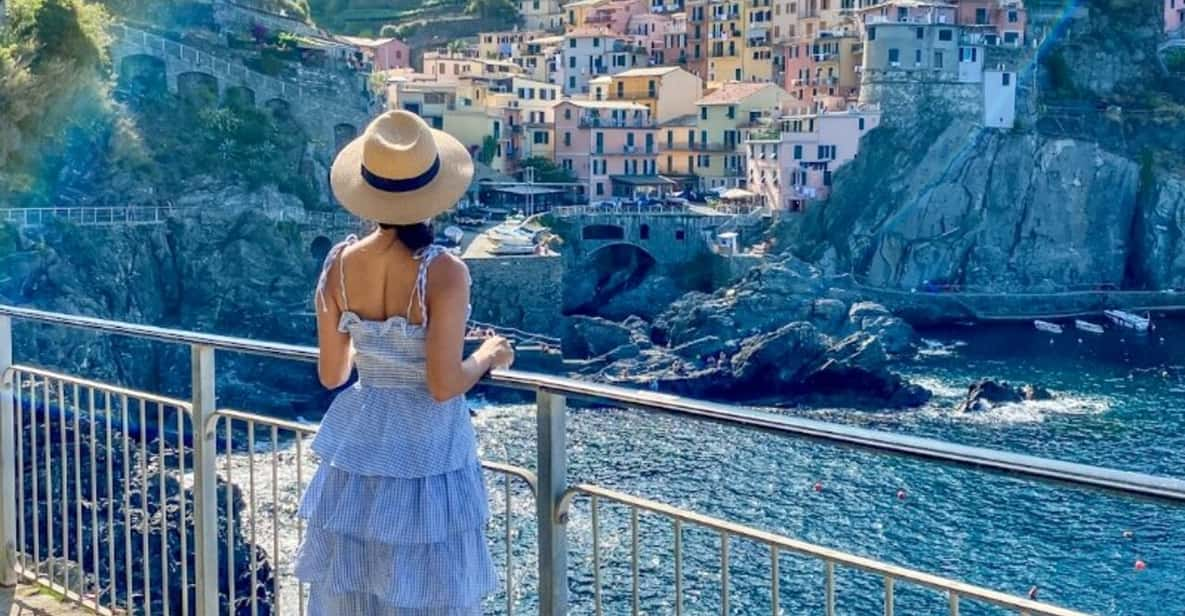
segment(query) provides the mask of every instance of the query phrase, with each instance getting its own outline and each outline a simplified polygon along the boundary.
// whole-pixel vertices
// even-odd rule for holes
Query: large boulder
[[[983,379],[970,385],[964,400],[960,402],[956,410],[961,413],[987,411],[999,405],[1020,402],[1052,399],[1053,395],[1050,391],[1042,387],[1030,384],[1018,386],[1013,386],[1005,382],[1001,382],[989,379]]]

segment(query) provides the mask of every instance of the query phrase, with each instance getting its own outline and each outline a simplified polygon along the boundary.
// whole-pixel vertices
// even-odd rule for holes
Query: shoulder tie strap
[[[418,298],[421,310],[421,326],[428,326],[428,315],[426,303],[426,290],[428,271],[431,261],[444,251],[444,248],[436,244],[432,244],[416,252],[413,258],[419,263],[416,281],[407,309],[409,318],[414,304]]]
[[[318,281],[316,293],[318,311],[323,312],[329,310],[324,294],[327,281],[328,272],[334,261],[338,259],[345,248],[358,240],[356,235],[352,234],[331,248],[326,257]],[[344,269],[344,261],[339,269],[340,289],[343,311],[348,309],[348,305],[345,286]]]

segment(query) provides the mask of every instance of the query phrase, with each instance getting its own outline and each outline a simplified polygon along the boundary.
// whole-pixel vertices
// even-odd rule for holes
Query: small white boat
[[[1151,321],[1149,317],[1144,317],[1128,312],[1120,310],[1105,310],[1104,315],[1114,323],[1119,326],[1137,331],[1147,331],[1151,325]]]
[[[1058,334],[1063,333],[1063,328],[1059,324],[1041,320],[1034,320],[1033,323],[1037,330],[1049,333]]]
[[[506,236],[507,237],[499,237],[491,236],[490,239],[493,246],[490,252],[496,255],[522,255],[533,254],[536,249],[536,245],[530,238]]]
[[[1104,329],[1102,326],[1092,322],[1081,320],[1075,320],[1074,322],[1076,329],[1087,332],[1096,334],[1100,334],[1104,333]]]

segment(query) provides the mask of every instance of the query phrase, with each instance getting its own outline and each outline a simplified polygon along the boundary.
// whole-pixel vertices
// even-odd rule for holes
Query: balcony
[[[40,582],[74,603],[108,613],[174,612],[214,616],[248,605],[257,613],[306,613],[308,590],[289,574],[294,545],[280,542],[300,531],[291,497],[306,487],[317,463],[306,449],[319,427],[218,406],[215,355],[292,365],[293,383],[317,358],[317,349],[0,306],[0,463],[4,469],[31,468],[33,473],[0,473],[0,546],[0,580]],[[694,574],[719,578],[721,611],[729,613],[730,571],[744,571],[779,614],[793,598],[780,595],[780,581],[799,567],[779,573],[779,562],[790,556],[819,566],[814,576],[793,578],[795,583],[816,584],[825,613],[832,614],[848,599],[883,605],[885,614],[904,611],[895,595],[934,593],[951,615],[990,607],[1035,616],[1087,616],[1080,612],[822,546],[604,486],[569,481],[568,398],[689,422],[708,422],[763,438],[801,441],[871,457],[897,458],[990,477],[998,475],[1043,486],[1178,507],[1185,506],[1185,481],[995,450],[626,388],[514,370],[500,370],[486,377],[484,385],[533,395],[531,448],[534,470],[491,459],[481,462],[491,488],[491,528],[506,610],[523,612],[520,596],[537,599],[539,616],[602,612],[612,614],[665,613],[665,607],[693,605],[701,596],[685,594],[683,562],[694,563]],[[130,350],[165,344],[188,350],[191,364],[188,398],[173,398],[13,361],[14,355],[35,363],[49,345],[69,346],[71,338],[14,339],[14,320],[28,328],[56,328],[139,340]],[[652,575],[662,576],[662,597],[630,596],[628,587]],[[673,556],[639,567],[641,536],[647,549],[670,549]],[[231,521],[218,502],[244,502]],[[587,592],[568,595],[573,577],[588,583]],[[590,558],[569,558],[569,546],[588,551]],[[713,541],[683,541],[685,531]],[[859,573],[869,584],[844,584]],[[152,555],[187,554],[171,562]],[[695,500],[685,491],[666,498]],[[281,476],[295,478],[281,492]],[[982,549],[972,537],[964,549]]]
[[[578,127],[583,128],[639,129],[652,128],[656,127],[655,122],[647,119],[622,119],[590,117],[581,117],[578,122]]]

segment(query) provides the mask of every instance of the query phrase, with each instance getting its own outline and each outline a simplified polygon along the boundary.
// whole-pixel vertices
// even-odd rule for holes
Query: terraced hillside
[[[415,45],[425,45],[473,35],[482,30],[493,30],[511,26],[518,18],[515,4],[508,0],[309,0],[313,20],[334,31],[365,35],[397,35]],[[430,33],[423,27],[429,23],[433,26]]]

